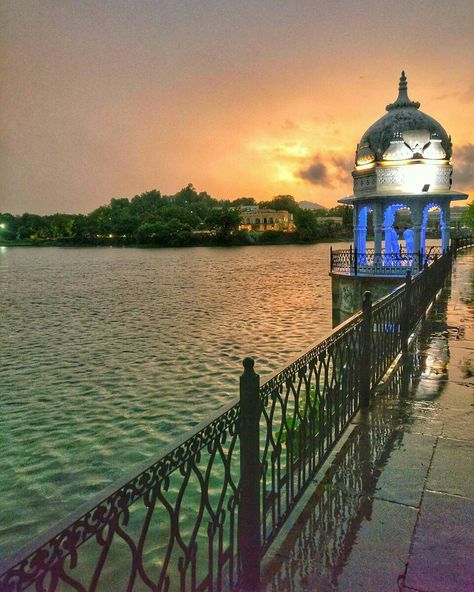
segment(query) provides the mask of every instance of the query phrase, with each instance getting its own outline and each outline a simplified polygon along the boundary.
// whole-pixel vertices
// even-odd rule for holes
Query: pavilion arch
[[[445,204],[432,201],[423,206],[422,215],[420,237],[420,251],[425,252],[426,248],[425,244],[426,238],[426,232],[427,228],[429,211],[437,208],[440,212],[440,222],[442,238],[442,247],[443,251],[447,249],[449,245],[449,221],[447,220]]]
[[[393,203],[386,206],[383,211],[383,228],[385,237],[384,244],[384,255],[399,255],[399,243],[404,240],[397,232],[396,241],[394,234],[394,225],[396,213],[399,210],[408,210],[413,223],[413,216],[412,207],[407,203],[399,202],[401,203]],[[406,248],[406,250],[413,250],[413,248],[410,249]]]

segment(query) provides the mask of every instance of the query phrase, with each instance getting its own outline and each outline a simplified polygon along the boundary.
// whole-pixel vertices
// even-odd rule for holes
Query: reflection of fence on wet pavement
[[[373,500],[383,468],[393,451],[401,446],[404,434],[400,429],[400,423],[414,421],[409,414],[404,415],[403,408],[397,404],[401,395],[407,395],[413,382],[418,379],[421,369],[416,356],[410,356],[409,360],[399,365],[377,397],[377,406],[371,409],[369,421],[362,421],[356,425],[339,452],[332,466],[319,484],[298,521],[298,527],[293,527],[293,532],[267,575],[266,592],[299,592],[304,584],[309,590],[308,572],[319,574],[319,581],[312,582],[314,589],[336,589],[338,578],[347,563],[362,523],[371,519]]]
[[[330,335],[260,385],[252,359],[245,360],[239,400],[174,443],[153,463],[134,470],[130,476],[115,484],[24,550],[6,561],[0,573],[0,591],[7,592],[30,590],[63,591],[135,590],[203,592],[230,589],[239,584],[253,590],[259,578],[260,559],[276,536],[296,504],[359,408],[368,406],[376,386],[399,354],[407,349],[409,337],[423,317],[450,272],[453,252],[449,251],[412,279],[408,273],[405,283],[388,296],[373,304],[367,292],[362,310],[332,331]]]

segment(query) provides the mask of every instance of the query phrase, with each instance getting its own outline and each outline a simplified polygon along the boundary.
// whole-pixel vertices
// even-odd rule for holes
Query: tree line
[[[156,189],[130,198],[115,198],[107,205],[101,206],[88,214],[64,214],[60,213],[42,216],[28,213],[22,215],[0,214],[0,240],[40,244],[139,244],[163,246],[186,246],[202,244],[238,244],[312,242],[322,239],[351,236],[352,208],[348,206],[338,206],[329,210],[306,210],[301,208],[291,195],[279,195],[268,201],[256,203],[253,197],[244,197],[233,200],[217,200],[205,192],[199,192],[190,184],[173,195],[163,195]],[[288,211],[293,214],[296,230],[290,233],[270,230],[263,232],[238,230],[241,219],[239,206],[256,205],[262,208]],[[330,221],[324,222],[325,216],[339,216],[343,218],[343,226],[334,224]]]

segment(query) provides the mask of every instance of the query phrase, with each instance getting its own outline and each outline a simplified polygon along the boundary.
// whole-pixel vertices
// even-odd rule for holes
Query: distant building
[[[342,217],[334,216],[318,216],[316,219],[318,223],[324,224],[325,223],[330,223],[343,226],[343,219]]]
[[[451,222],[455,225],[460,222],[461,222],[462,218],[464,215],[468,210],[468,206],[455,206],[451,208],[451,217],[450,215]]]
[[[293,214],[285,210],[261,209],[257,206],[252,205],[250,206],[241,206],[239,209],[241,216],[241,223],[238,230],[250,230],[264,232],[262,231],[271,230],[287,232],[291,232],[295,230],[295,226],[293,220]]]

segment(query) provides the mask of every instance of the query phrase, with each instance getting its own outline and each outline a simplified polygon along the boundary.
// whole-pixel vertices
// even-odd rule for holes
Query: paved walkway
[[[359,414],[326,473],[305,496],[304,508],[287,530],[282,545],[272,549],[265,566],[263,588],[266,592],[343,591],[386,592],[397,590],[427,592],[474,592],[474,249],[459,255],[453,271],[452,282],[435,305],[407,363],[399,368],[369,411]]]

